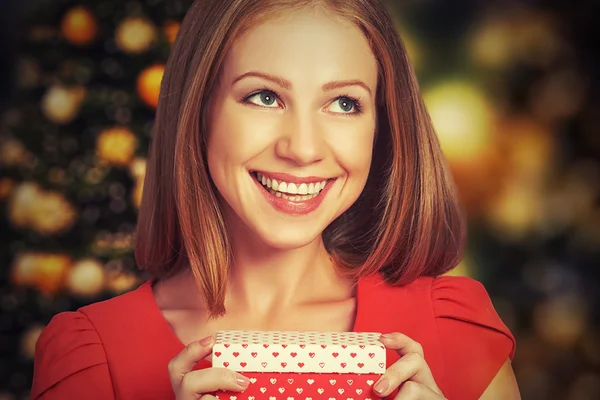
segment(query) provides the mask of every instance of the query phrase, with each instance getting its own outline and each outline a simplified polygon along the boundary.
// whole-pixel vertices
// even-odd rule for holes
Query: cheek
[[[366,181],[370,168],[372,157],[374,134],[374,125],[370,124],[363,124],[363,126],[358,126],[346,132],[343,136],[339,135],[331,144],[339,163],[349,176],[352,181],[358,183],[362,181]]]
[[[209,133],[209,138],[207,150],[209,161],[211,158],[216,162],[226,163],[239,158],[239,151],[244,148],[243,140],[245,135],[239,130],[243,127],[238,124],[235,117],[228,118],[220,112],[212,121]]]
[[[212,115],[208,146],[209,158],[214,158],[216,162],[228,163],[230,166],[243,164],[262,151],[268,146],[273,136],[273,121],[268,118],[266,113],[262,117],[259,112],[251,115],[241,107],[236,106],[231,100],[223,102],[221,107]]]
[[[365,186],[368,178],[372,159],[371,147],[369,144],[365,144],[365,146],[361,148],[360,152],[355,153],[356,155],[352,162],[351,168],[349,171],[350,179],[353,186],[357,191],[356,195],[358,196]]]

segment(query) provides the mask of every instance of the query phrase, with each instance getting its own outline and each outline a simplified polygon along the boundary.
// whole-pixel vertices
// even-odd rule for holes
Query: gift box
[[[380,398],[373,392],[372,386],[386,370],[386,349],[379,340],[380,333],[332,332],[221,331],[217,333],[213,349],[212,366],[232,369],[249,378],[251,383],[244,392],[220,391],[214,394],[221,400],[315,400],[319,399],[336,400],[372,400]]]

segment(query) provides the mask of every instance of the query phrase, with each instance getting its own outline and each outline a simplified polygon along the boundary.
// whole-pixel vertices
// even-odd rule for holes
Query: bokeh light
[[[122,50],[129,53],[140,53],[148,50],[148,49],[156,39],[157,33],[156,28],[152,22],[145,18],[137,17],[133,17],[125,20],[120,23],[115,34],[118,47]]]
[[[465,162],[479,157],[491,144],[493,116],[491,106],[481,91],[474,85],[467,82],[450,82],[442,83],[426,90],[424,94],[424,98],[441,145],[444,152],[450,163],[459,162]]]
[[[62,21],[62,32],[65,38],[70,42],[75,45],[81,46],[88,45],[95,39],[98,28],[93,14],[87,9],[81,6],[76,6],[65,14]]]

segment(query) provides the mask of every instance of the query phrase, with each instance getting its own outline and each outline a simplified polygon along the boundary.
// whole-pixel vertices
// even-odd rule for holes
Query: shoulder
[[[499,316],[487,291],[482,283],[472,278],[461,276],[440,276],[436,277],[421,277],[406,285],[400,286],[395,286],[385,283],[380,279],[378,293],[387,298],[388,304],[410,307],[422,322],[426,317],[434,323],[440,337],[458,341],[466,345],[470,343],[474,345],[479,340],[486,346],[494,346],[501,342],[508,351],[506,355],[512,359],[515,352],[516,343],[513,335]]]
[[[441,344],[445,375],[445,394],[450,398],[456,397],[465,398],[479,398],[494,379],[503,366],[514,357],[516,346],[515,338],[497,313],[485,287],[479,282],[471,278],[443,276],[435,279],[432,284],[432,302]]]
[[[487,291],[482,283],[472,278],[453,276],[441,276],[437,277],[421,277],[405,285],[392,285],[384,282],[382,278],[370,277],[365,284],[369,293],[370,309],[379,311],[381,319],[386,318],[384,331],[399,331],[406,334],[423,345],[426,359],[436,377],[436,380],[448,398],[479,398],[506,361],[514,357],[516,345],[515,339],[498,314]]]
[[[493,345],[498,340],[509,349],[507,357],[514,358],[516,343],[513,335],[499,316],[487,291],[482,283],[472,278],[455,276],[441,276],[432,280],[431,287],[432,308],[438,323],[441,335],[448,336],[454,336],[461,333],[470,333],[470,336],[480,336],[482,341],[491,341]]]
[[[146,289],[147,283],[142,285],[137,289],[113,298],[85,306],[74,312],[63,312],[54,316],[43,330],[36,343],[34,362],[34,380],[32,388],[32,398],[38,398],[49,391],[58,390],[62,387],[72,391],[81,386],[98,385],[98,394],[103,390],[111,391],[111,380],[108,368],[107,353],[105,339],[110,338],[110,332],[114,331],[114,335],[122,335],[120,320],[131,319],[135,307],[140,305],[144,297],[139,291]]]
[[[504,336],[514,344],[514,338],[496,311],[489,295],[483,284],[473,278],[456,276],[421,277],[405,285],[391,285],[379,276],[364,278],[363,290],[369,294],[364,299],[372,309],[384,305],[386,309],[392,308],[396,310],[395,314],[404,318],[410,318],[409,314],[416,314],[421,322],[426,318],[435,323],[440,335],[453,336],[454,330],[464,325],[472,325],[474,334],[491,330]],[[449,320],[460,322],[456,324],[445,324]],[[511,359],[514,354],[514,345],[510,352]]]
[[[86,316],[80,312],[64,312],[54,316],[42,332],[36,343],[34,362],[34,378],[31,397],[35,399],[67,380],[76,378],[78,374],[96,367],[97,374],[107,374],[108,370],[106,357],[102,343],[94,327]]]

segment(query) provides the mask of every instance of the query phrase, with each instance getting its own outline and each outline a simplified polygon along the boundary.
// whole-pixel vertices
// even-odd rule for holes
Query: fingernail
[[[242,388],[246,388],[249,386],[250,380],[246,377],[240,374],[237,374],[236,377],[237,384]]]
[[[200,340],[200,344],[203,346],[207,346],[211,344],[213,338],[212,336],[208,336]]]
[[[377,383],[374,387],[374,390],[379,393],[381,394],[385,393],[388,390],[389,386],[389,382],[385,379],[383,379]]]
[[[391,339],[391,335],[387,334],[382,334],[380,337],[380,338],[385,339]]]

